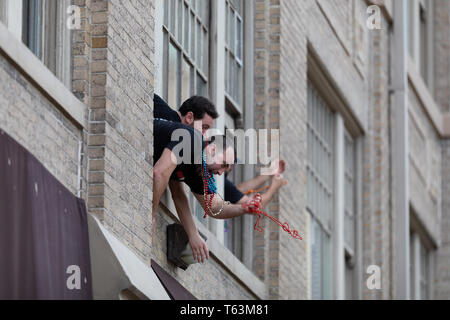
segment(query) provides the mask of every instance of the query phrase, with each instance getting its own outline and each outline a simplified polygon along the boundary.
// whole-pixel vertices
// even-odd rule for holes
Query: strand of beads
[[[255,194],[254,201],[250,204],[243,204],[242,206],[247,209],[248,209],[250,213],[257,215],[257,218],[254,227],[255,231],[263,232],[264,230],[260,225],[260,220],[263,215],[267,217],[280,226],[283,230],[289,234],[294,238],[300,240],[304,240],[299,234],[297,230],[291,230],[289,225],[287,222],[283,223],[268,214],[260,209],[261,205],[262,198],[260,194]]]
[[[211,214],[213,214],[212,207],[212,202],[214,197],[217,192],[217,188],[216,183],[214,177],[209,171],[207,167],[206,155],[205,154],[203,149],[202,151],[202,175],[204,190],[205,209],[205,213],[204,218],[208,217],[207,216],[207,214],[208,210]],[[205,150],[207,147],[207,141],[205,144]],[[208,200],[208,196],[210,197]],[[211,194],[210,196],[208,195]]]

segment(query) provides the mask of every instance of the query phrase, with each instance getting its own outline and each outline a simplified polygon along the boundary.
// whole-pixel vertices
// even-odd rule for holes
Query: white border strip
[[[3,52],[0,51],[0,55],[4,53],[20,67],[24,73],[36,82],[42,90],[46,92],[49,96],[57,102],[57,104],[75,120],[77,124],[83,128],[87,128],[86,123],[85,114],[86,106],[73,95],[64,85],[60,80],[56,78],[53,74],[30,50],[11,33],[3,23],[0,23],[0,48]]]

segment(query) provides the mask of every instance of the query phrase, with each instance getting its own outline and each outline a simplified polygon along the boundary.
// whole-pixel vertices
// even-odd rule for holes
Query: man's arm
[[[271,163],[271,167],[266,171],[264,175],[260,175],[248,181],[243,182],[237,186],[238,190],[245,194],[246,193],[251,190],[257,190],[263,185],[271,178],[276,175],[281,174],[285,171],[286,163],[284,160],[277,160]]]
[[[170,180],[169,185],[174,203],[181,223],[188,236],[190,245],[193,252],[194,260],[204,263],[204,258],[209,259],[209,252],[205,242],[200,236],[189,207],[189,202],[182,184],[181,182]]]
[[[162,194],[163,194],[168,184],[171,175],[176,167],[176,162],[173,161],[174,157],[173,153],[168,149],[166,148],[160,158],[154,166],[153,173],[153,195],[152,214],[153,224]]]
[[[250,180],[243,182],[236,186],[238,190],[244,194],[248,192],[250,190],[255,190],[259,188],[268,181],[271,177],[270,175],[260,175]]]
[[[248,213],[248,210],[243,208],[240,204],[233,204],[225,205],[224,201],[215,196],[212,205],[212,209],[213,213],[219,212],[223,205],[223,211],[219,214],[215,216],[213,215],[207,210],[208,214],[213,218],[218,219],[230,219],[244,215]],[[204,210],[206,207],[204,196],[199,194],[193,193],[196,198],[201,205]]]
[[[265,208],[271,200],[273,196],[283,185],[287,183],[288,182],[284,179],[282,175],[277,175],[272,178],[272,180],[271,185],[267,191],[261,195],[262,199],[261,203],[261,207],[264,211]],[[248,202],[249,201],[249,197],[247,196],[243,196],[237,203],[239,204],[243,204]]]
[[[284,180],[283,175],[280,174],[273,177],[269,188],[263,195],[262,193],[262,198],[261,205],[262,209],[266,209],[265,208],[271,200],[273,196],[286,182],[288,181]]]

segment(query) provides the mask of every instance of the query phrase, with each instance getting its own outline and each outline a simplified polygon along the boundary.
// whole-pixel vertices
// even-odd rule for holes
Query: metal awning
[[[118,300],[121,292],[125,290],[130,290],[141,299],[162,300],[170,300],[169,296],[152,268],[148,266],[142,261],[127,247],[102,225],[99,220],[90,214],[88,214],[89,237],[91,261],[93,299],[112,300]]]

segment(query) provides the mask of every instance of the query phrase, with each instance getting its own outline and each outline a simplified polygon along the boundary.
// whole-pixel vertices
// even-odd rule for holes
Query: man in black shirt
[[[203,179],[201,173],[202,168],[201,161],[201,150],[203,149],[202,134],[197,130],[180,122],[173,122],[158,118],[154,119],[154,158],[153,203],[153,219],[159,204],[160,199],[165,189],[169,185],[180,220],[188,236],[194,257],[197,261],[202,262],[210,256],[205,242],[199,235],[189,208],[189,203],[181,182],[187,183],[196,198],[208,214],[217,219],[228,219],[240,216],[250,212],[239,205],[230,205],[214,196],[211,208],[207,208],[204,194]],[[234,163],[234,148],[227,146],[224,138],[221,145],[215,142],[210,143],[204,150],[206,156],[208,172],[221,175]],[[188,111],[185,115],[180,111],[180,120],[189,122],[191,117],[195,120],[194,112]],[[169,114],[168,110],[162,110],[155,104],[156,114],[163,116]],[[204,129],[205,125],[200,122],[199,128]],[[183,149],[187,142],[189,147]],[[184,154],[185,150],[190,154]]]
[[[213,126],[214,120],[219,116],[213,104],[207,98],[196,96],[192,97],[183,103],[178,112],[174,110],[159,96],[155,93],[154,98],[154,119],[164,119],[169,121],[181,123],[192,126],[198,123],[197,129],[200,130],[200,124],[203,135]],[[282,170],[274,170],[272,175],[261,175],[255,178],[245,182],[236,187],[235,184],[225,177],[225,193],[224,191],[225,200],[235,204],[242,204],[247,202],[249,198],[243,194],[252,189],[256,189],[267,182],[269,178],[273,177],[270,187],[262,196],[262,208],[265,208],[275,193],[285,183],[282,174],[284,171],[284,160],[277,163]]]

